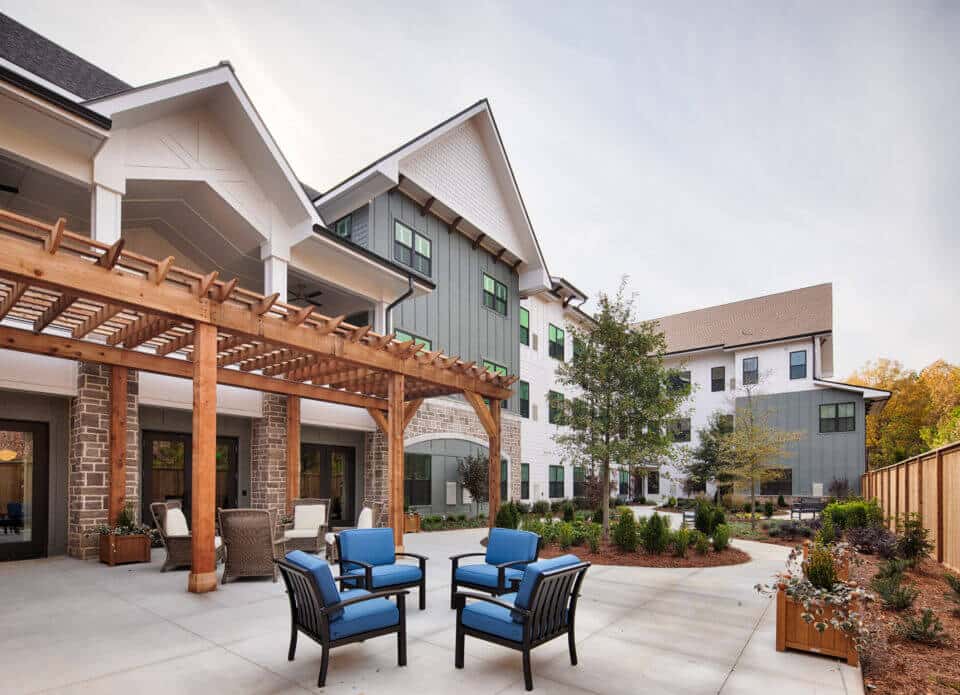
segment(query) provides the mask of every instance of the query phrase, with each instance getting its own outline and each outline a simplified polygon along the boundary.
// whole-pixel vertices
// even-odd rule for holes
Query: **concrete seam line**
[[[770,598],[761,614],[755,623],[750,635],[738,652],[734,663],[727,673],[723,680],[720,687],[717,691],[717,695],[721,695],[720,694],[728,681],[730,676],[735,670],[745,650],[756,634],[774,599]]]

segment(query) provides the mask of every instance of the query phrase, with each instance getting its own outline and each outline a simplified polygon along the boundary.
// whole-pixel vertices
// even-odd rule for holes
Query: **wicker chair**
[[[165,560],[161,568],[162,573],[171,569],[190,568],[192,564],[192,536],[188,533],[171,535],[167,534],[167,511],[171,509],[182,509],[182,503],[178,501],[152,502],[150,507],[153,518],[167,553]],[[223,560],[224,550],[221,538],[215,536],[216,559],[218,563]]]
[[[330,499],[316,499],[304,498],[291,501],[294,520],[292,523],[284,525],[283,537],[288,551],[297,550],[316,554],[321,552],[329,522]],[[309,525],[305,525],[302,519],[298,520],[298,507],[320,507],[318,516],[322,517],[318,525],[311,519]],[[301,517],[306,517],[302,513],[305,509],[301,509]]]
[[[371,502],[365,500],[355,527],[342,527],[337,529],[337,532],[329,532],[324,535],[326,559],[331,563],[338,562],[337,544],[336,539],[337,533],[354,528],[372,528],[376,526],[378,522],[382,508],[382,504],[378,502]]]
[[[276,534],[278,516],[276,510],[250,509],[217,509],[219,522],[225,548],[225,562],[221,583],[240,577],[260,577],[271,576],[275,583],[278,578],[277,567],[273,560],[281,558],[285,552],[285,541]]]

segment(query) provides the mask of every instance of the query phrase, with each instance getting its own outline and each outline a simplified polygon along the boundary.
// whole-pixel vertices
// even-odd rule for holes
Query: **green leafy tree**
[[[699,444],[691,451],[691,455],[686,458],[681,468],[686,480],[687,489],[704,489],[708,482],[715,481],[720,486],[731,483],[730,477],[726,473],[720,458],[720,448],[722,439],[733,431],[733,419],[730,415],[717,411],[710,415],[707,426],[699,430]]]
[[[487,458],[476,454],[472,454],[458,461],[458,472],[461,484],[470,494],[476,505],[478,515],[480,504],[487,501],[489,492],[488,479],[488,463]]]
[[[644,463],[672,457],[672,440],[666,424],[675,417],[689,389],[677,388],[679,373],[664,366],[665,339],[654,322],[637,323],[633,316],[633,299],[626,297],[626,277],[615,296],[601,294],[594,322],[567,325],[577,347],[572,361],[559,363],[556,375],[560,383],[580,393],[566,407],[565,427],[554,439],[574,463],[598,471],[602,490],[609,490],[611,483],[611,464],[618,463],[636,470]],[[608,539],[610,511],[608,494],[601,498],[603,535]]]

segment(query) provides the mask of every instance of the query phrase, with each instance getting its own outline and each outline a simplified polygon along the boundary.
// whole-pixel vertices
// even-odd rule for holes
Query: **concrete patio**
[[[249,581],[230,584],[209,595],[186,594],[187,572],[159,573],[162,550],[155,550],[153,564],[114,568],[65,558],[0,564],[0,625],[0,692],[195,693],[257,693],[314,692],[321,650],[308,639],[301,638],[296,661],[286,661],[290,616],[282,582]],[[724,693],[862,693],[860,672],[833,659],[774,651],[774,606],[751,588],[781,568],[788,550],[777,546],[739,542],[754,559],[744,566],[708,569],[591,568],[584,583],[577,628],[580,666],[570,667],[564,639],[534,650],[533,665],[537,693]],[[395,638],[381,638],[333,651],[325,693],[485,694],[523,692],[519,653],[467,638],[465,670],[453,669],[454,613],[448,609],[449,555],[481,548],[482,529],[407,535],[408,550],[430,555],[428,609],[408,611],[408,667],[396,667]]]

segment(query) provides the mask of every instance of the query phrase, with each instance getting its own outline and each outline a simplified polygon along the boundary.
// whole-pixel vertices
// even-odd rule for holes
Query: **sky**
[[[918,369],[937,359],[960,360],[960,2],[637,2],[633,3],[435,2],[114,2],[98,0],[96,13],[84,3],[2,0],[2,11],[131,84],[139,85],[229,60],[299,178],[322,191],[400,144],[483,97],[489,99],[551,274],[565,277],[592,296],[617,290],[621,275],[628,274],[638,319],[654,317],[829,281],[833,282],[837,376],[844,377],[868,360],[888,356]]]

